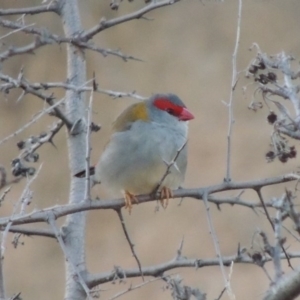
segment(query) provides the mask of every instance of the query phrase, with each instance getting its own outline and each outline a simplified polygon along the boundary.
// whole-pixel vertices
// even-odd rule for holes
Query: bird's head
[[[173,122],[184,121],[188,121],[194,119],[193,114],[187,109],[185,105],[179,97],[173,94],[156,94],[147,100],[142,102],[136,103],[127,108],[114,122],[113,127],[115,131],[121,131],[129,129],[133,123],[137,121],[150,122],[155,122],[167,124],[172,124]]]
[[[188,121],[194,119],[193,115],[186,107],[182,100],[177,96],[173,94],[156,94],[149,99],[147,105],[148,105],[148,109],[152,118],[159,119],[157,118],[169,120],[174,119],[178,121]]]

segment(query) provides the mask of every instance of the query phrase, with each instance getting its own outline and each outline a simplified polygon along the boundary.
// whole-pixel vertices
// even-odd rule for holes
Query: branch
[[[296,297],[300,295],[300,270],[298,269],[297,271],[293,272],[287,276],[283,277],[282,278],[275,286],[271,286],[271,287],[267,293],[267,295],[262,299],[265,300],[289,300],[296,299]]]
[[[0,227],[6,226],[10,222],[15,225],[34,223],[39,222],[48,222],[48,214],[53,213],[57,219],[58,218],[79,212],[100,209],[112,209],[116,210],[121,208],[125,205],[124,198],[118,199],[93,201],[95,200],[90,200],[78,203],[51,207],[30,213],[23,216],[12,216],[0,218]],[[202,201],[204,193],[210,194],[229,190],[252,189],[256,189],[271,185],[298,180],[300,178],[295,174],[288,174],[286,175],[258,180],[242,182],[232,182],[211,186],[205,188],[191,189],[178,189],[173,192],[173,198],[191,197]],[[139,204],[160,199],[152,195],[141,195],[137,196]],[[239,204],[238,200],[235,204]]]
[[[105,94],[116,99],[117,98],[126,98],[124,97],[134,98],[140,100],[144,100],[148,98],[137,94],[136,91],[128,92],[122,92],[99,88],[98,84],[96,82],[96,87],[83,85],[84,86],[76,86],[70,83],[64,82],[54,82],[50,83],[50,82],[45,83],[41,82],[31,83],[22,75],[21,78],[26,85],[27,86],[21,86],[20,78],[16,79],[0,73],[0,79],[7,84],[0,84],[0,91],[7,93],[14,88],[22,88],[26,93],[30,93],[31,90],[37,91],[42,90],[48,90],[52,88],[61,88],[67,90],[73,91],[78,93],[83,92],[89,92],[93,90],[95,92]],[[49,95],[39,94],[41,95],[33,94],[42,99],[48,99]]]
[[[212,219],[208,202],[208,195],[205,193],[203,196],[204,204],[205,204],[207,220],[209,228],[209,232],[212,238],[216,254],[219,261],[219,264],[227,293],[230,299],[233,299],[232,295],[233,295],[230,284],[225,272],[222,256],[218,239],[212,221]]]
[[[7,50],[1,53],[0,54],[0,62],[2,62],[7,59],[17,55],[26,54],[34,54],[34,50],[35,50],[49,43],[47,40],[40,38],[42,37],[37,36],[35,39],[35,41],[27,45],[20,47],[14,47],[12,46]]]
[[[142,269],[144,276],[159,277],[167,271],[177,268],[189,267],[196,268],[196,269],[211,266],[219,266],[219,258],[203,259],[191,259],[183,258],[179,260],[174,259],[164,263],[147,267],[143,267]],[[91,288],[97,285],[113,281],[115,277],[121,278],[125,278],[140,277],[140,269],[128,269],[126,270],[118,268],[113,271],[114,272],[109,272],[97,274],[83,274],[83,277],[89,288]],[[236,263],[251,264],[255,264],[255,261],[251,258],[245,255],[241,256],[236,254],[235,256],[231,256],[223,257],[222,260],[224,266],[230,267],[232,262]],[[289,253],[290,258],[300,258],[300,253]],[[273,258],[267,257],[262,258],[262,263],[270,262]],[[280,255],[281,259],[285,259],[285,255]]]
[[[87,49],[92,51],[97,52],[101,54],[105,57],[108,55],[111,55],[119,57],[123,59],[123,61],[127,62],[128,60],[143,61],[143,60],[134,57],[130,55],[127,55],[123,53],[119,50],[114,50],[101,48],[89,42],[85,42],[81,41],[81,37],[77,37],[79,38],[76,40],[73,39],[72,42],[74,44],[82,49]]]
[[[13,226],[9,228],[9,232],[15,233],[19,233],[28,236],[40,236],[45,237],[56,238],[56,237],[53,231],[45,229],[37,229],[25,228],[22,226]]]
[[[153,1],[148,5],[141,9],[137,11],[117,18],[106,21],[104,20],[100,20],[99,24],[92,28],[86,31],[82,34],[80,36],[81,39],[86,41],[91,39],[98,33],[106,29],[117,25],[128,21],[141,18],[143,15],[151,11],[164,6],[171,5],[175,3],[181,1],[179,0],[162,0],[160,1]]]
[[[133,244],[131,240],[125,224],[125,222],[121,211],[120,209],[115,211],[117,212],[120,221],[121,223],[122,228],[131,250],[132,254],[136,261],[139,269],[140,271],[140,275],[142,276],[143,282],[144,280],[144,276],[142,270],[141,264],[139,259],[136,254],[134,248],[135,245]]]
[[[124,295],[125,294],[137,289],[138,289],[148,284],[161,279],[162,278],[155,278],[150,280],[134,286],[131,285],[129,288],[123,291],[122,291],[110,298],[107,300],[114,300]]]
[[[234,121],[233,112],[233,95],[238,80],[237,73],[238,75],[237,68],[237,59],[238,49],[240,41],[241,16],[242,10],[242,0],[239,0],[238,10],[237,27],[236,37],[234,51],[232,57],[232,74],[231,87],[229,100],[228,107],[228,116],[229,114],[228,122],[227,145],[227,167],[225,180],[230,182],[231,178],[231,147],[232,129]]]
[[[37,120],[44,116],[44,115],[49,113],[56,108],[57,108],[58,105],[62,104],[65,100],[64,98],[60,100],[53,105],[45,109],[38,114],[30,121],[24,125],[16,131],[6,137],[0,141],[0,145],[6,142],[10,139],[16,136],[36,122],[37,122]],[[54,127],[54,130],[58,129],[60,127],[58,126],[59,127]]]
[[[31,15],[38,14],[46,12],[55,12],[57,13],[58,6],[58,2],[56,1],[52,1],[48,4],[24,8],[8,9],[0,9],[0,16],[14,15],[23,14],[27,14]]]
[[[0,90],[6,92],[10,89],[14,87],[15,88],[20,88],[27,94],[31,94],[45,101],[51,106],[52,106],[54,113],[54,115],[60,119],[65,123],[68,128],[72,128],[72,124],[70,121],[61,110],[57,107],[60,102],[60,101],[54,103],[54,98],[52,94],[51,95],[47,95],[40,92],[30,85],[27,81],[23,79],[23,75],[21,71],[18,77],[18,79],[14,79],[8,76],[1,73],[0,74],[0,80],[7,82],[9,84],[6,86],[0,86]]]
[[[62,120],[60,120],[52,126],[48,133],[43,133],[39,136],[34,139],[34,143],[30,143],[28,147],[26,142],[24,142],[25,148],[24,146],[24,150],[19,156],[19,157],[22,156],[26,157],[33,153],[38,149],[44,144],[47,143],[52,143],[54,146],[53,141],[54,136],[60,131],[64,124]],[[23,149],[21,146],[20,141],[18,144],[19,148]],[[0,141],[0,145],[1,143],[3,141]]]
[[[102,48],[97,46],[92,43],[86,42],[86,39],[81,37],[81,35],[69,37],[62,37],[52,33],[45,28],[39,29],[35,27],[31,27],[35,24],[24,25],[23,23],[13,22],[8,20],[0,19],[0,25],[3,27],[12,29],[15,31],[8,33],[11,34],[20,31],[29,34],[35,35],[43,44],[38,46],[42,46],[47,44],[51,44],[55,43],[61,45],[59,44],[66,43],[71,44],[83,49],[87,49],[96,52],[101,53],[105,57],[108,55],[116,56],[121,58],[125,61],[132,60],[141,61],[141,60],[130,55],[126,55],[119,50],[114,50]],[[31,46],[26,50],[24,48],[22,53],[29,53],[38,47],[31,44]],[[14,48],[2,53],[3,60],[10,56],[10,51],[15,49]],[[6,36],[6,35],[1,38]]]

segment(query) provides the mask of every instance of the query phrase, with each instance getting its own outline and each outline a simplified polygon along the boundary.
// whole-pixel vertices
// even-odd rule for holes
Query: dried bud
[[[277,116],[274,112],[270,112],[270,113],[267,118],[267,119],[270,124],[274,124],[277,120]]]
[[[254,65],[251,65],[248,70],[248,72],[252,74],[256,74],[258,69],[258,67]]]
[[[270,71],[267,75],[267,77],[270,79],[268,80],[275,81],[277,80],[277,75],[275,73],[271,72]]]
[[[24,161],[25,160],[28,162],[37,162],[39,158],[39,154],[37,153],[31,153],[27,155],[24,157]]]
[[[17,142],[17,146],[19,149],[20,150],[24,149],[25,147],[25,143],[22,139],[21,141]]]
[[[90,128],[91,132],[97,132],[101,129],[101,125],[96,124],[93,122],[91,122]]]
[[[278,156],[279,160],[283,163],[286,163],[288,161],[289,155],[290,154],[284,153],[283,153]]]
[[[295,158],[297,154],[297,152],[294,146],[292,146],[291,148],[290,146],[289,158]]]
[[[275,153],[272,151],[270,151],[266,153],[266,157],[267,159],[272,160],[275,158]]]
[[[264,74],[260,74],[258,79],[256,80],[255,78],[255,80],[260,82],[260,83],[264,84],[264,85],[268,83],[269,81],[268,77]]]
[[[17,177],[21,175],[23,171],[23,166],[19,158],[17,158],[13,160],[11,164],[12,166],[12,174]]]
[[[265,63],[262,61],[260,61],[258,65],[258,68],[262,70],[264,70],[266,67]]]

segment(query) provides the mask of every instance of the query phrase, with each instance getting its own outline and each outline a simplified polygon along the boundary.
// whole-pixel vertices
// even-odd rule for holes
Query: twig
[[[42,117],[46,114],[50,112],[56,107],[61,104],[65,101],[65,98],[63,98],[57,102],[53,105],[45,109],[36,115],[32,120],[28,122],[20,128],[13,133],[9,135],[0,141],[0,145],[6,142],[10,139],[16,136],[29,127],[36,122]]]
[[[176,161],[181,152],[185,147],[187,144],[187,139],[182,146],[178,149],[176,154],[173,159],[169,162],[164,161],[167,166],[167,168],[163,176],[159,182],[157,186],[154,190],[153,193],[156,194],[161,187],[165,179],[168,175],[170,172],[171,167],[173,166],[179,171],[177,166],[176,165]]]
[[[114,19],[108,20],[100,20],[99,24],[98,24],[94,27],[86,31],[82,34],[80,36],[82,40],[89,40],[98,33],[106,29],[125,22],[132,20],[141,18],[143,15],[155,9],[165,6],[171,5],[179,1],[180,0],[162,0],[160,1],[154,1],[150,3],[150,4],[135,12],[125,15],[119,17]]]
[[[256,191],[259,199],[261,203],[266,216],[268,220],[271,225],[273,230],[274,230],[274,225],[272,220],[269,214],[265,204],[264,201],[261,191],[261,188],[258,188]]]
[[[258,189],[254,189],[257,193],[260,201],[261,201],[262,206],[267,218],[270,223],[272,227],[273,231],[275,231],[275,227],[273,222],[269,214],[265,204],[264,201],[261,191],[261,188],[256,188]],[[291,264],[290,260],[286,251],[283,245],[281,245],[281,248],[286,256],[286,258],[288,262],[289,267],[293,269],[292,265]]]
[[[28,14],[32,15],[37,14],[48,12],[57,12],[58,4],[58,2],[54,1],[51,2],[53,3],[48,4],[30,7],[23,8],[5,9],[0,9],[0,16],[14,15],[23,14]]]
[[[20,83],[20,78],[16,79],[6,75],[0,73],[0,80],[6,83],[0,85],[0,91],[8,92],[11,89],[15,88],[19,88],[22,83],[26,82],[26,86],[23,86],[25,92],[28,93],[31,91],[48,90],[52,88],[61,88],[67,90],[71,90],[75,92],[90,92],[92,89],[95,92],[105,94],[116,99],[119,98],[126,98],[124,97],[134,98],[140,100],[144,100],[148,98],[140,95],[138,95],[135,91],[129,92],[125,92],[115,91],[107,89],[102,89],[96,83],[96,88],[93,86],[85,86],[87,85],[80,86],[76,86],[70,83],[62,82],[35,82],[31,83],[26,79],[22,76],[21,77],[22,81]],[[39,94],[39,98],[43,99],[48,96]]]
[[[227,164],[226,175],[225,179],[228,183],[231,179],[231,144],[233,125],[234,121],[233,110],[233,95],[238,80],[237,75],[238,74],[237,69],[237,59],[238,49],[240,41],[241,18],[242,10],[242,0],[239,0],[238,11],[237,24],[237,28],[235,46],[234,51],[232,57],[232,77],[230,94],[228,106],[228,110],[229,118],[228,122],[227,145]]]
[[[221,292],[217,299],[215,300],[220,300],[226,290],[226,288],[224,287]]]
[[[50,143],[54,146],[53,141],[54,136],[58,133],[63,126],[64,124],[62,120],[60,120],[51,127],[48,133],[44,134],[41,136],[37,137],[37,140],[36,138],[35,143],[29,145],[29,147],[25,147],[25,149],[20,153],[19,157],[23,156],[24,157],[25,157],[31,154],[41,147],[44,144],[49,142]]]
[[[134,286],[130,285],[131,286],[127,289],[123,291],[122,291],[110,298],[107,300],[114,300],[120,297],[129,292],[140,288],[146,285],[155,281],[157,281],[161,279],[161,277],[156,277],[158,278],[154,278],[145,282],[143,282],[140,284]]]
[[[276,215],[276,217],[274,221],[274,230],[276,243],[274,248],[273,255],[273,260],[275,272],[275,278],[274,282],[277,283],[280,279],[281,278],[283,273],[282,272],[281,260],[280,258],[281,248],[283,247],[281,235],[282,222],[281,213],[281,209],[278,209]]]
[[[144,280],[144,276],[142,270],[141,264],[139,259],[136,254],[134,249],[134,245],[131,240],[125,224],[125,222],[122,213],[120,209],[117,209],[116,211],[117,213],[122,226],[123,231],[130,247],[132,254],[136,261],[138,265],[139,271],[140,269],[140,275],[142,276],[143,282]]]
[[[31,198],[25,196],[28,192],[29,191],[29,187],[32,183],[37,177],[42,167],[42,165],[41,164],[38,170],[33,177],[29,180],[28,181],[23,191],[21,196],[18,201],[14,204],[14,208],[11,216],[13,217],[15,215],[19,205],[21,202],[20,214],[19,212],[18,216],[21,216],[25,214],[25,208]],[[13,224],[11,221],[7,223],[4,232],[3,230],[1,245],[1,253],[2,257],[4,257],[5,249],[6,249],[5,245],[7,236],[10,229]]]
[[[38,236],[45,237],[56,238],[54,232],[48,229],[38,229],[24,228],[21,226],[12,226],[9,228],[9,232],[15,233],[19,233],[28,236]]]
[[[25,26],[22,28],[16,29],[12,31],[9,31],[7,34],[0,36],[0,40],[5,38],[11,35],[20,31],[24,28],[26,28],[31,27],[35,25],[34,23],[30,24],[29,24]]]
[[[227,293],[230,299],[235,299],[234,295],[231,289],[230,283],[226,275],[224,267],[223,260],[220,248],[218,239],[212,222],[212,218],[208,201],[208,194],[204,193],[203,197],[204,203],[206,209],[207,223],[208,221],[209,230],[210,234],[211,234],[215,250],[219,263],[225,286]]]

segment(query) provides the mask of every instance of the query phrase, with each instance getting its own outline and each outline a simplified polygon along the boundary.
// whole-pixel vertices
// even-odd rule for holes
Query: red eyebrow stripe
[[[174,113],[179,116],[181,113],[183,109],[183,107],[176,105],[169,100],[170,99],[164,98],[159,98],[154,101],[154,105],[158,108],[162,110],[170,109],[174,110]]]

